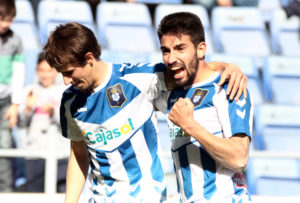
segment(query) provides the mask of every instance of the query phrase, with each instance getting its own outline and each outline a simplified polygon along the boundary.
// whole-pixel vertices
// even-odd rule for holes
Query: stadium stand
[[[79,0],[80,1],[71,1],[66,0],[54,1],[44,0],[39,2],[37,10],[37,14],[40,37],[41,43],[44,45],[46,42],[50,32],[58,25],[62,23],[72,22],[76,21],[88,27],[96,33],[96,30],[94,21],[91,8],[87,2]]]
[[[137,3],[131,4],[123,2],[103,2],[98,4],[96,12],[96,21],[97,23],[100,42],[104,47],[104,48],[116,51],[125,51],[137,53],[149,53],[158,50],[154,39],[154,35],[151,17],[150,12],[145,4],[139,4]]]
[[[214,50],[214,46],[212,38],[211,27],[209,16],[207,11],[204,7],[199,4],[200,5],[184,4],[185,5],[179,4],[159,4],[156,8],[154,14],[154,24],[157,31],[157,29],[159,24],[162,18],[167,15],[174,12],[178,12],[182,11],[191,12],[195,14],[200,18],[204,28],[205,32],[205,38],[207,45],[207,54],[212,53],[216,50]]]
[[[259,9],[254,7],[214,7],[211,15],[213,35],[216,50],[219,52],[229,54],[252,56],[255,57],[258,66],[262,65],[263,58],[270,54],[271,50],[269,40],[265,26]]]
[[[299,33],[300,25],[300,21],[298,16],[291,16],[289,19],[283,9],[277,9],[272,12],[272,17],[270,23],[270,28],[272,47],[274,53],[282,55],[291,56],[300,56],[300,31]]]
[[[271,102],[278,104],[295,104],[300,105],[300,94],[299,96],[300,88],[300,61],[299,57],[276,56],[274,55],[266,57],[264,65],[262,71],[264,91],[267,99]]]

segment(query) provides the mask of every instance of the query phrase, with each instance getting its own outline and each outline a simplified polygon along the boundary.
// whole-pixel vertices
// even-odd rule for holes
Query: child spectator
[[[46,61],[43,53],[39,53],[36,70],[38,79],[38,82],[25,87],[24,102],[20,105],[19,118],[21,127],[27,127],[27,144],[25,148],[33,150],[46,150],[50,147],[55,147],[55,151],[69,150],[69,141],[61,136],[59,125],[59,109],[61,96],[66,87],[63,85],[56,83],[57,73],[55,69],[50,67]],[[29,192],[44,192],[45,163],[44,159],[32,159],[27,158],[25,162],[25,175],[26,177],[25,190]],[[57,188],[58,192],[65,192],[65,182],[67,159],[58,160],[58,169],[57,173],[58,177]],[[55,131],[50,131],[50,126],[55,128]],[[49,141],[54,138],[53,142]]]

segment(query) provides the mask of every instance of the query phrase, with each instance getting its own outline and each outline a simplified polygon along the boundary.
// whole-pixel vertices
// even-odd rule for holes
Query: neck
[[[107,64],[101,60],[95,60],[93,64],[93,72],[95,80],[95,83],[93,88],[96,88],[98,86],[104,81],[108,74],[108,64]]]

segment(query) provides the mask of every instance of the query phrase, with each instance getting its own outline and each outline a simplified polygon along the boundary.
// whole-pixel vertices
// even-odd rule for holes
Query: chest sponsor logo
[[[172,142],[178,137],[190,137],[190,135],[185,132],[180,128],[177,126],[173,124],[172,124],[173,126],[169,128],[169,134],[171,142]]]
[[[120,136],[125,135],[131,132],[135,129],[132,122],[131,117],[130,119],[129,117],[128,122],[121,126],[113,129],[112,130],[108,130],[101,128],[100,129],[98,132],[94,132],[84,131],[82,133],[88,143],[91,144],[101,143],[104,145],[106,145],[116,139],[122,137]]]
[[[195,90],[191,98],[191,100],[195,107],[197,106],[201,106],[200,105],[207,94],[208,92],[208,90],[205,90],[199,88],[195,89]]]
[[[111,107],[122,107],[123,105],[127,100],[123,91],[122,86],[121,84],[117,84],[117,85],[110,87],[107,89],[106,94],[108,100]]]

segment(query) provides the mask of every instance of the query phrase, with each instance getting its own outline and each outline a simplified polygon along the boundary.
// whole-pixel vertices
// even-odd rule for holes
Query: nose
[[[68,85],[73,82],[72,78],[71,77],[63,76],[64,84],[67,85]]]
[[[170,52],[168,58],[168,64],[172,64],[176,63],[177,59],[175,54],[172,52]]]

